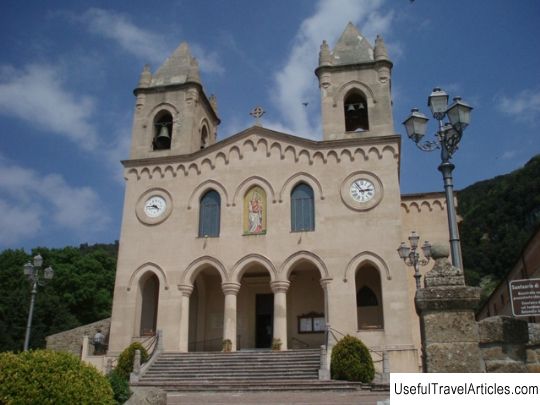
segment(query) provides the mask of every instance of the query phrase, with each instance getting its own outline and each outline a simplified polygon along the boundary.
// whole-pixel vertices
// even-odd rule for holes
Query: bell
[[[160,130],[159,134],[155,137],[154,141],[155,149],[161,150],[164,149],[169,149],[170,147],[171,142],[171,138],[167,128],[164,124]]]
[[[347,112],[350,112],[355,110],[354,104],[349,104],[347,107]]]
[[[364,109],[365,109],[365,107],[363,103],[359,103],[358,105],[358,109],[361,109],[359,110]]]

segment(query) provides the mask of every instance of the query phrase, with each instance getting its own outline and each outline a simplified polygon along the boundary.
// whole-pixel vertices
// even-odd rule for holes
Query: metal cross
[[[265,112],[262,107],[258,106],[254,108],[253,109],[249,114],[255,118],[255,125],[260,125],[260,119],[265,113]]]

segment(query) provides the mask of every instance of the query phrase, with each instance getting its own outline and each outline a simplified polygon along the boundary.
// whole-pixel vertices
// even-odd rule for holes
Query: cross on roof
[[[254,107],[249,114],[255,118],[255,125],[260,125],[260,119],[265,112],[262,107],[258,106]]]

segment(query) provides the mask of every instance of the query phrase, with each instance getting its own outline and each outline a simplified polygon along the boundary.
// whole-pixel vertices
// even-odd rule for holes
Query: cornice
[[[222,153],[227,147],[236,144],[246,146],[247,142],[241,143],[249,137],[256,137],[256,145],[265,142],[270,147],[276,144],[281,144],[282,152],[290,146],[297,149],[295,155],[296,159],[303,150],[314,153],[318,151],[342,150],[353,147],[360,147],[368,152],[372,149],[367,146],[375,148],[381,156],[385,146],[389,146],[397,159],[399,153],[401,137],[395,134],[391,135],[383,136],[360,138],[353,138],[334,140],[318,141],[302,138],[292,135],[279,132],[258,126],[252,126],[246,130],[218,142],[202,150],[189,154],[123,160],[122,163],[125,168],[181,163],[190,163],[210,157],[214,154]],[[242,151],[238,150],[240,159],[243,157]],[[250,142],[255,145],[253,140]]]

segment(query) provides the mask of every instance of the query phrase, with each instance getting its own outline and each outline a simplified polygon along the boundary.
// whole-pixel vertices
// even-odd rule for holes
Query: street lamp
[[[412,109],[409,117],[403,122],[408,136],[422,151],[430,152],[441,148],[441,163],[438,168],[443,176],[446,199],[452,261],[454,266],[463,269],[461,257],[461,252],[454,201],[452,172],[455,167],[450,161],[453,155],[458,148],[463,132],[470,122],[472,107],[462,101],[460,97],[455,97],[452,104],[448,107],[448,94],[440,88],[435,88],[428,98],[428,104],[433,116],[438,122],[438,130],[435,135],[436,140],[421,141],[426,132],[428,118],[416,108]],[[445,116],[449,123],[442,123]]]
[[[27,262],[23,267],[23,271],[24,273],[32,284],[31,300],[26,329],[24,345],[24,351],[28,351],[33,313],[38,284],[39,285],[44,285],[44,280],[50,280],[53,278],[54,272],[51,266],[44,269],[42,277],[44,278],[43,282],[40,278],[41,276],[39,272],[43,264],[43,260],[42,256],[38,254],[33,259],[33,263]]]
[[[421,288],[421,282],[420,284],[421,275],[419,269],[420,265],[424,266],[427,265],[431,257],[431,244],[427,241],[425,241],[421,248],[425,258],[421,260],[418,251],[417,253],[418,244],[420,237],[415,231],[412,231],[409,237],[410,246],[407,246],[405,242],[402,242],[400,246],[397,250],[400,257],[404,261],[407,266],[412,266],[415,272],[414,276],[416,281],[416,288],[417,290]]]

